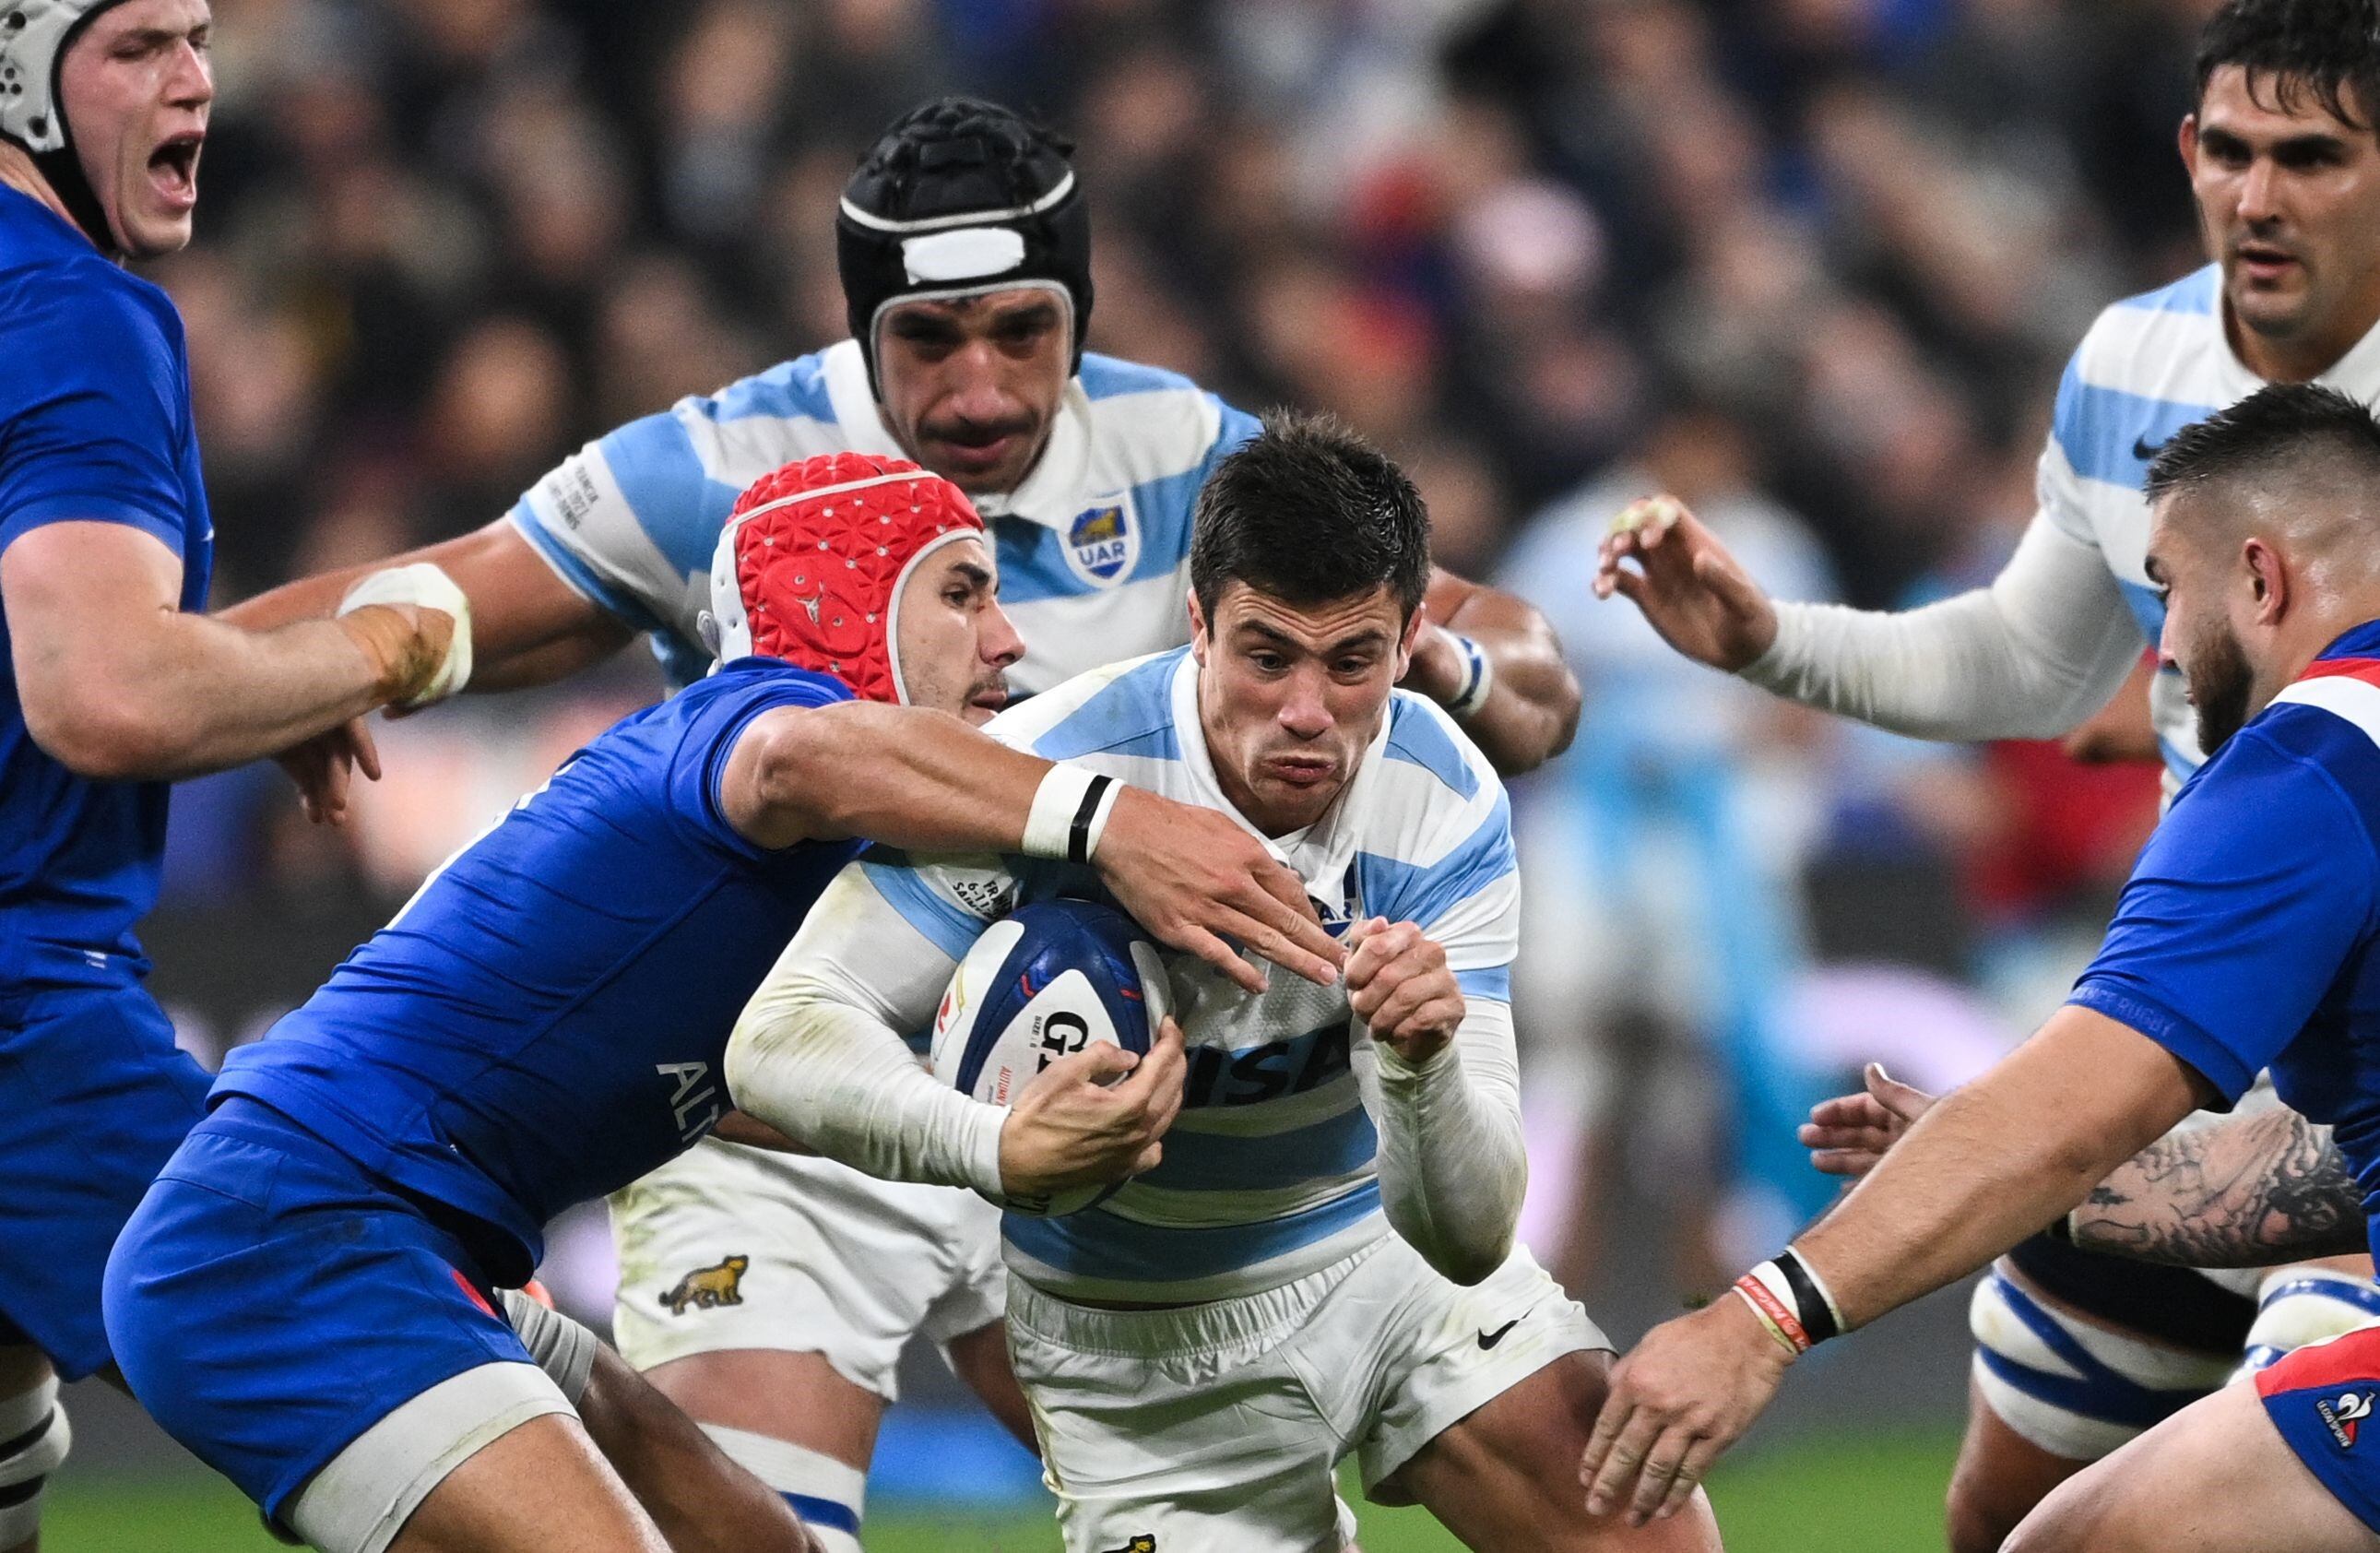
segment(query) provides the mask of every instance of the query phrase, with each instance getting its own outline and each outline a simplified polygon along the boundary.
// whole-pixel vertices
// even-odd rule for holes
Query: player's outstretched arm
[[[1448,1280],[1469,1286],[1491,1275],[1510,1254],[1528,1176],[1509,1006],[1488,999],[1472,1007],[1448,966],[1446,952],[1414,925],[1373,918],[1351,928],[1347,980],[1351,1010],[1371,1035],[1370,1061],[1359,1048],[1355,1065],[1379,1133],[1379,1182],[1384,1212],[1400,1235]]]
[[[1834,1319],[1847,1330],[1962,1276],[2070,1209],[2102,1178],[2207,1098],[2206,1082],[2158,1044],[2096,1011],[2070,1004],[1993,1071],[1937,1104],[1837,1209],[1791,1247],[1825,1292]],[[1735,1292],[1654,1329],[1618,1365],[1580,1472],[1593,1513],[1623,1510],[1636,1520],[1682,1509],[1708,1466],[1764,1411],[1800,1346],[1740,1282]]]
[[[30,730],[44,750],[81,775],[104,780],[175,780],[225,769],[282,751],[381,706],[429,694],[469,660],[468,611],[430,606],[419,576],[395,581],[383,598],[340,616],[271,631],[250,631],[179,610],[181,559],[154,536],[122,523],[68,521],[38,528],[17,538],[0,556],[0,605],[8,618],[18,690]]]
[[[1097,867],[1125,910],[1161,941],[1199,957],[1255,992],[1264,989],[1263,972],[1242,958],[1232,942],[1324,986],[1335,982],[1340,949],[1321,927],[1297,879],[1255,837],[1216,810],[1180,804],[1011,748],[943,712],[855,701],[811,709],[779,708],[752,720],[729,758],[720,791],[728,819],[747,840],[775,850],[806,841],[861,837],[913,851],[1007,853],[1086,861]]]
[[[472,613],[474,665],[469,689],[495,692],[559,681],[613,654],[633,637],[633,631],[566,584],[507,517],[466,535],[383,561],[326,572],[292,581],[219,613],[220,619],[258,631],[331,616],[354,585],[374,571],[418,563],[435,564],[449,576],[469,601]]]
[[[1470,735],[1503,776],[1524,773],[1567,749],[1575,734],[1583,696],[1551,626],[1535,606],[1509,593],[1435,568],[1424,600],[1426,620],[1402,685],[1454,710]]]
[[[2362,1190],[2329,1129],[2288,1108],[2277,1108],[2166,1134],[2110,1172],[2065,1219],[2063,1231],[2078,1247],[2132,1259],[2200,1268],[2267,1267],[2304,1258],[2353,1254],[2367,1247]],[[1867,1173],[1937,1099],[1888,1076],[1871,1062],[1864,1092],[1821,1102],[1799,1134],[1818,1171],[1853,1177]]]
[[[1912,736],[1946,740],[2057,737],[2105,707],[2140,656],[2142,638],[2102,552],[2037,514],[2008,564],[1989,586],[1915,610],[1885,613],[1822,604],[1772,602],[1710,531],[1672,498],[1652,496],[1623,509],[1602,545],[1594,589],[1598,597],[1627,596],[1672,647],[1705,664],[1743,676],[1779,696]]]

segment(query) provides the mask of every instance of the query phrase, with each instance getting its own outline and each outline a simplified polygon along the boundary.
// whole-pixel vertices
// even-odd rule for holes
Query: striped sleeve
[[[705,569],[735,491],[709,479],[686,426],[674,412],[633,420],[584,447],[539,481],[516,504],[511,518],[535,549],[571,587],[613,616],[639,630],[668,629],[682,612],[691,570]]]

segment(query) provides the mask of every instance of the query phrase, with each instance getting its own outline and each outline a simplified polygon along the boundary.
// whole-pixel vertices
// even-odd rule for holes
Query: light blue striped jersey
[[[1009,674],[1019,692],[1038,692],[1099,664],[1186,642],[1187,556],[1196,495],[1216,462],[1256,432],[1258,422],[1176,374],[1088,353],[1064,392],[1047,445],[1022,486],[1008,496],[975,499],[992,531],[1004,605],[1027,642],[1027,656]],[[564,462],[524,495],[510,516],[531,543],[573,588],[621,621],[649,634],[674,683],[688,683],[710,667],[697,625],[710,600],[709,570],[719,534],[736,498],[754,480],[793,460],[839,451],[906,457],[880,419],[856,344],[848,340],[616,429]]]
[[[1263,996],[1252,996],[1194,959],[1168,958],[1190,1057],[1184,1109],[1164,1141],[1164,1160],[1099,1207],[1059,1219],[1008,1216],[1003,1231],[1010,1270],[1062,1297],[1128,1301],[1204,1301],[1269,1289],[1318,1269],[1388,1232],[1377,1176],[1375,1057],[1340,985],[1324,989],[1276,969]],[[1519,883],[1505,792],[1488,761],[1442,710],[1425,698],[1399,690],[1348,786],[1317,824],[1272,842],[1335,928],[1370,915],[1416,923],[1444,949],[1467,1000],[1464,1037],[1511,1041],[1510,966],[1516,951]],[[877,852],[854,867],[811,914],[794,952],[808,954],[898,1030],[926,1029],[952,970],[989,923],[1024,901],[1098,891],[1090,870],[1019,858],[927,859]],[[1216,779],[1197,722],[1197,665],[1185,648],[1085,674],[994,719],[987,730],[1008,744],[1107,773],[1172,798],[1233,813]]]
[[[2061,531],[2099,549],[2151,645],[2162,631],[2163,607],[2143,569],[2149,514],[2141,491],[2150,460],[2178,431],[2253,394],[2265,382],[2238,358],[2226,336],[2218,266],[2211,264],[2161,289],[2120,301],[2103,311],[2071,358],[2058,391],[2050,439],[2039,467],[2041,510]],[[2152,689],[2152,710],[2170,773],[2184,779],[2204,760],[2179,673],[2160,673]],[[2368,404],[2380,401],[2380,327],[2376,327],[2316,380]]]

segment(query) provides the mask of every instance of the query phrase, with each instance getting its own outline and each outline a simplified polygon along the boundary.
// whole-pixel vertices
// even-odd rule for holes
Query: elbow
[[[1580,683],[1566,662],[1557,656],[1555,661],[1558,676],[1546,708],[1551,727],[1543,760],[1549,760],[1565,753],[1572,745],[1580,723],[1583,708],[1583,691]]]
[[[1512,1253],[1513,1237],[1510,1232],[1492,1244],[1439,1248],[1435,1254],[1425,1253],[1425,1257],[1436,1271],[1458,1286],[1472,1287],[1483,1282],[1503,1265]]]
[[[166,715],[153,714],[119,695],[84,693],[67,687],[38,689],[19,684],[28,732],[42,750],[76,775],[93,781],[138,781],[163,777],[176,769],[176,756],[183,741],[182,733]]]

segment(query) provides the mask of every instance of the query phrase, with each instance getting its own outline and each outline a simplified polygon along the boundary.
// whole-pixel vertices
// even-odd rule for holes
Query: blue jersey
[[[155,536],[182,561],[181,609],[202,609],[211,574],[212,532],[200,478],[181,320],[165,294],[112,263],[61,218],[26,196],[0,187],[0,552],[30,529],[63,520],[121,523]],[[16,687],[13,644],[0,617],[0,990],[46,986],[128,986],[148,970],[132,930],[156,900],[168,800],[165,783],[94,782],[73,774],[39,747],[29,734]]]
[[[2367,1217],[2380,1224],[2380,621],[2349,631],[2187,782],[2135,867],[2101,952],[2079,981],[2071,1001],[2111,1017],[2164,1045],[2233,1102],[2267,1066],[2281,1099],[2317,1122],[2330,1124],[2364,1192]]]
[[[396,1187],[456,1208],[499,1231],[472,1247],[498,1281],[519,1282],[541,1254],[541,1225],[560,1209],[625,1185],[694,1144],[727,1109],[720,1064],[733,1024],[815,899],[860,843],[808,843],[773,854],[745,841],[722,812],[719,785],[735,741],[753,718],[774,707],[817,707],[850,698],[842,683],[771,660],[745,659],[606,731],[428,881],[396,918],[351,955],[308,1002],[226,1061],[211,1098],[245,1095],[270,1105]]]

